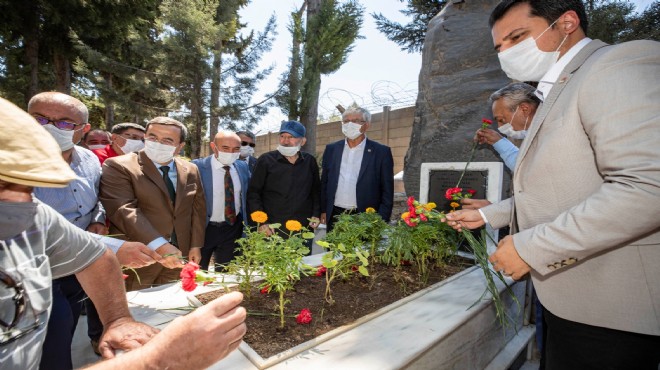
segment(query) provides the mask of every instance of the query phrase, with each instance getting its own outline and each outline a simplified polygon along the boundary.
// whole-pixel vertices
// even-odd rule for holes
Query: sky
[[[363,25],[360,34],[365,38],[357,40],[344,65],[335,73],[323,77],[320,91],[319,114],[325,117],[335,113],[334,106],[341,104],[348,107],[354,101],[375,113],[379,113],[384,105],[390,105],[394,109],[405,106],[414,105],[417,95],[417,85],[418,75],[421,68],[421,53],[410,54],[400,50],[399,46],[389,40],[376,29],[372,13],[383,13],[388,19],[407,24],[409,19],[398,11],[405,9],[405,3],[398,0],[358,0],[365,8]],[[252,0],[249,5],[240,12],[241,20],[248,24],[247,29],[262,30],[271,14],[276,14],[278,33],[271,52],[267,53],[262,60],[262,67],[275,65],[275,69],[269,78],[260,84],[259,90],[252,99],[256,102],[277,89],[280,76],[287,68],[290,55],[291,36],[287,29],[289,22],[289,13],[300,8],[303,0]],[[277,108],[271,108],[269,112],[254,130],[257,135],[278,130],[281,121],[287,117]],[[638,12],[644,9],[654,0],[634,0]]]

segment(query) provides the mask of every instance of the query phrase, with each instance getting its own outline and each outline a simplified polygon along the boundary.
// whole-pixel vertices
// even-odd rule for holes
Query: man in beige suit
[[[145,138],[145,150],[109,159],[104,163],[99,197],[106,209],[110,223],[110,234],[120,234],[128,240],[140,241],[159,254],[165,257],[161,263],[138,269],[128,274],[127,289],[132,290],[144,288],[156,284],[163,284],[179,279],[179,268],[182,264],[181,257],[185,256],[192,261],[199,262],[201,255],[200,249],[203,245],[206,211],[204,196],[197,167],[189,162],[173,157],[185,146],[186,128],[182,123],[168,117],[156,117],[147,124]]]
[[[490,258],[494,268],[517,280],[530,273],[542,304],[548,329],[545,355],[547,369],[658,369],[660,356],[660,44],[652,41],[638,41],[612,46],[586,38],[587,22],[583,4],[578,0],[534,1],[507,0],[499,4],[491,15],[492,36],[503,69],[512,79],[539,81],[539,94],[543,99],[518,155],[514,176],[514,198],[483,208],[481,213],[475,210],[461,211],[447,217],[451,226],[475,228],[487,222],[497,229],[509,223],[519,230],[515,235],[504,238]]]

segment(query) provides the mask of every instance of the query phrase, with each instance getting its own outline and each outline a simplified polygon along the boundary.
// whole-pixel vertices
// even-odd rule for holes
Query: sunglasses
[[[250,147],[254,148],[256,144],[254,143],[250,143],[245,141],[241,141],[241,146],[245,146],[249,145]]]
[[[0,346],[8,344],[22,337],[39,328],[41,324],[36,316],[33,324],[27,327],[19,329],[16,329],[16,327],[25,314],[27,296],[22,283],[16,281],[9,275],[3,271],[0,270],[0,283],[8,290],[13,290],[15,295],[11,298],[14,302],[14,312],[10,319],[4,315],[12,313],[4,312],[2,313],[3,317],[0,317],[0,326],[3,330],[0,334]]]
[[[41,116],[33,116],[39,124],[43,126],[51,123],[57,128],[61,130],[70,131],[74,130],[78,126],[83,125],[72,122],[61,120],[52,120],[48,118]]]

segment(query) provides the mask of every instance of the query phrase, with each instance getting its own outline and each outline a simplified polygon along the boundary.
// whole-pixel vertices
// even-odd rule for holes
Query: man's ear
[[[300,145],[303,146],[305,145],[306,141],[306,137],[303,137]]]
[[[214,142],[210,142],[210,147],[213,153],[216,154],[217,152],[217,148]]]
[[[531,107],[529,103],[523,102],[524,103],[520,103],[519,108],[525,115],[525,117],[528,117],[531,112]]]
[[[557,22],[560,29],[567,35],[569,35],[576,31],[580,26],[580,20],[578,14],[573,10],[569,10],[563,14],[558,22]]]
[[[90,131],[91,127],[92,126],[88,123],[85,123],[83,129],[83,134],[85,134]]]

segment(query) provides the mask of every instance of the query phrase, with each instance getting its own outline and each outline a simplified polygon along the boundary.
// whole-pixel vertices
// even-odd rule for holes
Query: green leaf
[[[369,276],[368,270],[363,266],[359,266],[358,269],[359,273],[363,275],[364,276]]]
[[[270,225],[269,223],[269,228],[272,229],[278,229],[282,226],[281,225],[280,223],[271,223]]]
[[[310,232],[306,232],[302,234],[302,237],[305,239],[314,239],[315,235],[314,233]]]
[[[320,240],[316,242],[318,245],[324,248],[328,248],[330,244],[330,243],[327,242],[322,240]]]

